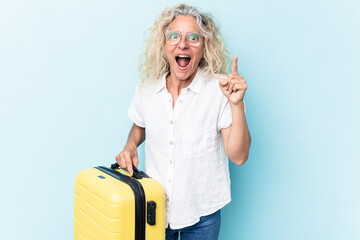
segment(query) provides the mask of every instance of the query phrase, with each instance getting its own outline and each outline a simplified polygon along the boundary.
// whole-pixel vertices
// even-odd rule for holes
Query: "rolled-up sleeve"
[[[142,99],[142,95],[139,89],[139,86],[137,86],[137,87],[134,94],[128,111],[128,115],[129,117],[137,126],[145,128],[146,126],[144,117]]]
[[[217,127],[219,132],[222,128],[227,128],[232,124],[232,120],[231,109],[229,103],[226,97],[224,95],[221,100],[220,111],[219,110],[218,125]]]

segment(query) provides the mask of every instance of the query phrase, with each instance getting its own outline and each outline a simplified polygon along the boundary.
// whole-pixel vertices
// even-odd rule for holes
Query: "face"
[[[198,67],[200,61],[204,54],[204,41],[202,40],[199,46],[190,46],[186,40],[186,35],[193,32],[200,33],[199,29],[197,26],[195,18],[191,16],[184,16],[180,15],[174,19],[170,25],[168,31],[176,31],[183,35],[179,43],[175,45],[170,45],[167,41],[165,44],[165,53],[170,65],[170,71],[171,77],[180,80],[192,80],[196,74]]]

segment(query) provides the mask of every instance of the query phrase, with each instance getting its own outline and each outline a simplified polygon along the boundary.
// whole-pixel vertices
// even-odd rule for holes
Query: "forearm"
[[[145,128],[140,127],[135,124],[134,123],[131,129],[128,137],[127,142],[124,148],[129,147],[134,148],[136,149],[145,139]]]
[[[234,104],[230,103],[231,110],[232,114],[232,126],[231,126],[227,141],[227,154],[230,159],[235,163],[239,165],[243,164],[248,158],[249,151],[251,140],[250,134],[248,128],[245,116],[244,104],[242,101],[238,104]]]

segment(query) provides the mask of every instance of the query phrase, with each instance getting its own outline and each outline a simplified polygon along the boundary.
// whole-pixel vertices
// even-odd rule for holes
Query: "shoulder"
[[[166,87],[166,75],[169,73],[164,73],[160,78],[156,79],[144,79],[142,80],[138,83],[136,91],[144,96],[151,96],[155,95],[159,92],[165,87]]]
[[[210,92],[213,94],[211,95],[216,95],[220,97],[224,96],[219,86],[219,80],[222,78],[227,78],[227,76],[223,74],[216,74],[214,75],[203,75],[202,78],[205,91],[209,93]]]
[[[136,94],[140,95],[144,97],[154,95],[157,91],[159,80],[152,80],[150,81],[142,81],[138,83],[136,87],[135,94]]]

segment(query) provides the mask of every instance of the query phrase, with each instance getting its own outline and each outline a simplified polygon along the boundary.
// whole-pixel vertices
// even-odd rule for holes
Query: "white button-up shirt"
[[[231,201],[228,159],[225,154],[220,129],[229,127],[232,122],[231,111],[228,101],[219,88],[219,77],[225,77],[220,75],[213,78],[205,77],[200,68],[191,84],[186,88],[182,89],[173,108],[173,102],[172,95],[166,90],[166,74],[155,83],[149,84],[139,84],[133,97],[128,113],[129,117],[136,125],[145,128],[146,137],[145,146],[145,167],[148,175],[161,183],[165,190],[166,196],[166,220],[172,229],[177,229],[193,225],[198,222],[201,216],[205,216],[217,211]]]

